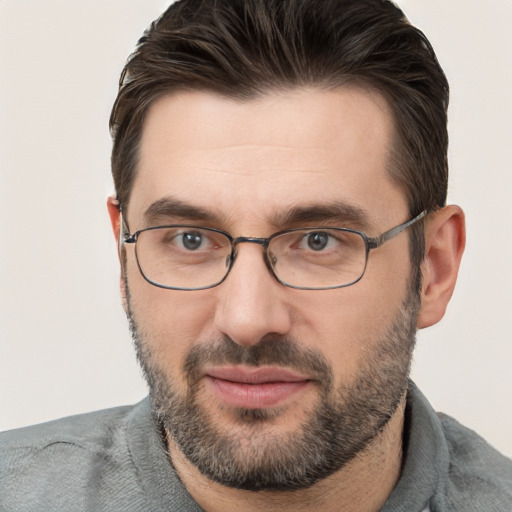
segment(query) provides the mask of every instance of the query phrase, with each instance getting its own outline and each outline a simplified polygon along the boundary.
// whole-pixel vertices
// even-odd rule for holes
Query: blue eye
[[[308,247],[314,251],[320,251],[324,249],[328,245],[329,241],[330,235],[324,232],[315,232],[307,235],[307,243]]]

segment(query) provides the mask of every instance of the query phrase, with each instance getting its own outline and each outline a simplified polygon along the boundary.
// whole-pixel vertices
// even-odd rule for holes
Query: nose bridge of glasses
[[[264,260],[266,265],[273,274],[271,262],[269,261],[268,250],[268,246],[271,238],[251,237],[241,237],[243,236],[232,239],[232,246],[231,265],[233,264],[237,256],[237,248],[239,244],[245,243],[249,243],[254,244],[261,245],[264,251]]]
[[[252,243],[261,245],[265,248],[267,247],[269,242],[269,238],[249,237],[238,237],[233,239],[232,244],[233,249],[236,249],[237,246],[242,243]]]

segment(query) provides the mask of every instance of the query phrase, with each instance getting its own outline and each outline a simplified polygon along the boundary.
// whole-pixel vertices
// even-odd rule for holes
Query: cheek
[[[330,363],[335,374],[346,382],[356,379],[360,368],[364,363],[365,355],[372,351],[381,341],[395,319],[407,294],[407,279],[401,275],[396,276],[390,280],[385,276],[378,278],[370,273],[361,281],[350,287],[323,292],[315,297],[315,293],[303,295],[300,307],[302,311],[302,320],[297,327],[296,338],[300,341],[323,354]]]
[[[131,310],[137,324],[138,330],[142,333],[144,341],[155,357],[166,362],[182,362],[193,344],[211,337],[212,301],[208,294],[208,290],[188,292],[164,289],[156,287],[144,280],[135,264],[128,263],[127,270]]]
[[[374,322],[369,321],[370,308],[368,303],[364,305],[355,300],[351,300],[354,293],[341,298],[337,293],[332,299],[311,301],[304,308],[305,313],[303,328],[298,330],[298,338],[304,343],[321,352],[330,364],[335,375],[341,376],[344,381],[349,380],[356,376],[364,349],[373,343],[375,338]]]

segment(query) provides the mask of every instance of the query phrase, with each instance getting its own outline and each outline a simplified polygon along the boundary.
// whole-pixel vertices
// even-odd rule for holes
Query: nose
[[[217,329],[240,345],[248,346],[256,344],[266,335],[270,334],[285,335],[291,327],[289,304],[286,299],[290,291],[277,281],[267,267],[263,257],[261,245],[241,244],[238,248],[238,254],[231,270],[225,281],[216,288],[218,295],[215,316],[215,324]]]

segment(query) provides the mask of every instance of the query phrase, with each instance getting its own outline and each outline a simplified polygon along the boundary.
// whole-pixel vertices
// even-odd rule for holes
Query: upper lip
[[[273,367],[269,366],[252,368],[252,367],[229,366],[231,367],[218,367],[210,368],[205,371],[205,375],[215,378],[233,382],[251,384],[262,384],[274,382],[303,382],[311,379],[304,375],[285,368]]]

